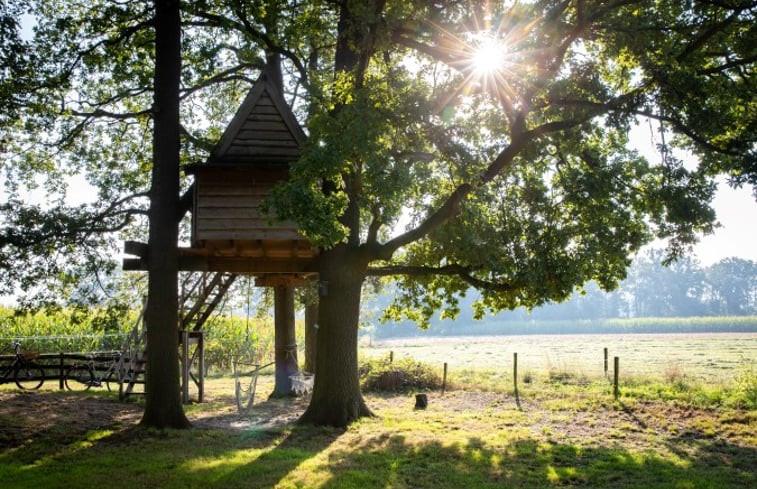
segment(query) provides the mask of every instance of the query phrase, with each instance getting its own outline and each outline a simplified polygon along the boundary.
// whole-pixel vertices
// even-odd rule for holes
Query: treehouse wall
[[[193,246],[202,247],[209,243],[220,241],[230,241],[245,242],[257,242],[263,240],[301,241],[305,239],[298,233],[295,223],[274,221],[262,211],[262,202],[269,195],[274,184],[288,177],[286,171],[276,170],[265,171],[244,169],[218,169],[207,166],[204,171],[198,172],[196,178],[195,201],[195,213],[193,217]]]
[[[250,91],[205,163],[187,166],[185,170],[194,177],[192,220],[192,247],[180,250],[180,254],[193,259],[187,261],[188,266],[216,270],[254,273],[299,272],[307,270],[317,252],[298,231],[295,223],[279,221],[263,212],[263,203],[276,183],[288,179],[290,164],[299,158],[306,136],[276,86],[265,76],[261,76]]]
[[[290,164],[299,158],[306,136],[276,85],[272,83],[264,73],[253,86],[205,163],[185,166],[184,170],[189,176],[194,174],[191,247],[179,247],[179,266],[181,270],[204,271],[217,271],[253,274],[270,279],[274,274],[288,274],[285,281],[289,284],[295,275],[302,276],[315,272],[314,258],[319,254],[299,232],[293,222],[281,222],[263,212],[262,204],[277,182],[288,179]],[[148,245],[140,243],[127,243],[127,252],[139,257],[124,259],[124,270],[147,270]]]

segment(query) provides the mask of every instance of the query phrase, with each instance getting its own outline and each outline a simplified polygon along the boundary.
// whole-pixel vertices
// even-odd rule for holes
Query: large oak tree
[[[179,371],[178,340],[179,309],[178,290],[178,221],[180,202],[180,134],[179,101],[181,61],[181,34],[179,0],[155,0],[155,57],[153,123],[153,161],[150,194],[149,221],[148,290],[145,314],[147,355],[145,397],[145,410],[142,423],[148,426],[182,428],[189,426],[181,406]]]
[[[185,162],[202,159],[271,53],[282,56],[286,94],[310,135],[302,158],[291,168],[292,181],[278,188],[270,203],[271,214],[297,221],[303,233],[320,248],[318,346],[313,397],[302,421],[341,426],[370,413],[361,396],[357,376],[357,328],[362,284],[368,276],[396,276],[401,291],[387,314],[410,317],[421,323],[438,311],[454,317],[460,297],[472,287],[479,290],[476,314],[563,300],[590,279],[609,289],[624,277],[631,255],[655,237],[668,239],[670,258],[683,254],[699,234],[711,231],[715,216],[709,207],[715,174],[727,174],[734,184],[756,184],[757,103],[754,98],[757,37],[754,2],[553,0],[518,2],[472,2],[465,0],[268,1],[207,0],[183,4],[182,157]],[[101,192],[105,206],[81,213],[57,234],[42,226],[38,235],[4,232],[0,257],[13,267],[12,251],[44,244],[45,231],[78,244],[77,226],[91,216],[98,232],[126,226],[149,179],[144,170],[152,165],[139,136],[152,125],[153,10],[139,2],[92,2],[86,6],[39,0],[36,48],[50,53],[20,86],[23,97],[6,99],[17,113],[3,122],[3,130],[13,136],[3,170],[15,183],[40,169],[44,172],[84,171]],[[652,162],[628,147],[628,132],[638,123],[652,127],[660,156]],[[30,211],[20,220],[7,209],[4,218],[13,231],[50,213]]]

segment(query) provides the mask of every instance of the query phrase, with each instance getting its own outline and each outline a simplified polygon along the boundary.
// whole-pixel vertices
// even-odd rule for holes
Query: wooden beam
[[[148,244],[130,240],[124,241],[124,252],[125,254],[137,256],[144,259],[147,259],[149,248]]]
[[[147,271],[147,261],[140,258],[124,258],[122,264],[122,269],[125,271]]]
[[[256,275],[271,274],[308,274],[317,272],[315,257],[289,257],[275,258],[256,256],[214,256],[194,253],[192,248],[179,248],[179,271],[215,271]],[[122,262],[122,270],[127,271],[147,271],[147,258],[124,258]]]
[[[294,287],[305,286],[311,279],[312,275],[294,274],[268,274],[257,277],[254,284],[259,287],[275,287],[279,286]]]
[[[232,273],[250,274],[255,275],[273,273],[311,273],[317,271],[313,259],[294,259],[290,258],[282,259],[229,257],[209,256],[179,256],[179,268],[183,271],[222,271]]]

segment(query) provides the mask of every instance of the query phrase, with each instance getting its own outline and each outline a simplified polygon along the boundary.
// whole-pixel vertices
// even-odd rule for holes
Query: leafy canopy
[[[401,292],[388,315],[408,316],[422,323],[439,308],[454,316],[459,298],[473,286],[481,291],[476,313],[563,300],[589,279],[611,289],[624,277],[631,255],[657,236],[669,240],[669,257],[681,256],[700,234],[712,231],[715,216],[709,206],[715,174],[727,174],[734,184],[756,184],[757,102],[755,98],[755,5],[750,1],[710,2],[672,0],[612,2],[578,0],[510,2],[470,2],[466,0],[276,1],[207,0],[183,3],[182,162],[202,161],[272,53],[282,57],[286,97],[310,135],[303,156],[292,168],[292,181],[278,188],[268,205],[272,214],[298,222],[304,234],[323,249],[346,246],[365,254],[372,275],[400,277]],[[150,2],[28,0],[12,2],[0,17],[3,74],[13,74],[0,85],[2,162],[6,196],[1,208],[0,263],[5,269],[24,270],[32,257],[20,251],[52,234],[65,238],[55,249],[90,249],[93,258],[109,238],[142,235],[149,172],[153,55]],[[99,192],[97,201],[74,212],[30,207],[23,189],[40,184],[63,197],[70,175],[82,175]],[[659,160],[649,161],[629,147],[628,130],[646,121],[657,130]],[[28,10],[37,21],[32,39],[23,39],[12,19]],[[5,291],[17,286],[19,275],[3,275]],[[494,54],[490,66],[482,65],[481,45]],[[109,237],[81,248],[95,237]],[[70,232],[49,231],[69,225]],[[58,260],[58,273],[68,269]]]

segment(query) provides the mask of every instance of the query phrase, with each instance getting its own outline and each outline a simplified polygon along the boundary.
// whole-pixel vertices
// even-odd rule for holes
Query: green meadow
[[[340,429],[296,425],[296,420],[307,404],[307,399],[267,400],[273,382],[271,373],[261,376],[254,406],[248,412],[238,413],[234,398],[234,378],[216,374],[206,381],[206,402],[185,407],[194,429],[183,431],[157,431],[140,428],[141,402],[122,403],[106,392],[66,393],[47,386],[38,392],[21,392],[8,385],[0,386],[0,486],[4,488],[363,488],[549,488],[562,486],[644,488],[744,488],[757,486],[757,372],[754,368],[754,336],[744,335],[677,343],[669,337],[626,339],[627,351],[603,338],[588,348],[576,338],[506,338],[431,342],[401,341],[361,348],[362,355],[387,361],[390,350],[397,366],[421,359],[441,374],[440,361],[449,361],[447,389],[406,390],[398,392],[366,392],[366,398],[376,415]],[[687,350],[692,358],[703,347],[708,355],[700,371],[678,359],[678,369],[643,375],[622,374],[618,400],[602,370],[602,344],[626,357],[644,350],[646,362],[658,356],[649,345],[659,345],[659,351]],[[518,398],[514,396],[511,363],[513,350],[518,350],[520,362]],[[586,349],[589,360],[580,369],[570,369],[569,353]],[[414,393],[426,393],[430,404],[426,410],[414,409]],[[713,362],[728,374],[712,377],[699,375],[713,367],[705,362]],[[525,361],[531,357],[542,359],[528,368]]]
[[[728,383],[739,370],[753,365],[757,359],[757,333],[671,333],[667,334],[593,334],[444,337],[417,337],[377,341],[364,345],[361,351],[366,357],[380,358],[392,355],[396,358],[409,357],[441,368],[446,362],[451,376],[459,376],[471,371],[478,373],[485,371],[492,376],[502,375],[510,386],[515,352],[518,354],[518,371],[524,375],[543,376],[564,372],[589,379],[596,379],[605,375],[605,348],[608,356],[608,371],[612,373],[614,356],[619,358],[620,374],[624,379],[644,377],[667,380],[673,378],[715,384]]]

